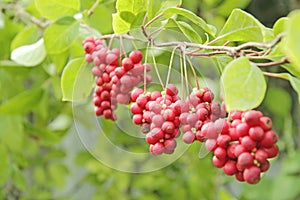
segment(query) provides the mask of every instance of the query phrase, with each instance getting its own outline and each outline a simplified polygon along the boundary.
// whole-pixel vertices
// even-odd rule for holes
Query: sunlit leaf
[[[48,1],[42,0],[36,0],[35,3],[36,6],[39,11],[44,17],[48,19],[55,20],[63,16],[71,16],[78,12],[80,7],[80,1],[78,0],[46,0]]]
[[[286,46],[285,51],[288,57],[292,64],[290,67],[294,68],[294,70],[300,73],[300,36],[299,38],[300,32],[300,28],[299,24],[300,16],[300,11],[294,11],[290,16],[290,20],[288,20],[286,28]],[[298,75],[298,74],[296,75],[299,77]]]
[[[93,85],[93,76],[91,72],[91,69],[87,64],[84,58],[78,58],[70,61],[67,65],[63,71],[62,77],[61,80],[61,84],[63,96],[63,101],[80,101],[85,100],[90,93],[91,90]]]
[[[44,37],[45,44],[46,50],[48,54],[54,54],[61,53],[68,49],[71,45],[74,40],[75,40],[79,33],[79,22],[74,19],[75,18],[69,17],[68,17],[60,19],[51,25],[45,30]]]
[[[46,55],[46,53],[44,45],[44,39],[41,39],[35,43],[34,44],[21,46],[13,50],[11,54],[11,60],[21,65],[23,65],[29,67],[35,66],[39,64],[45,59]]]
[[[167,8],[163,13],[165,16],[165,17],[169,18],[176,14],[179,15],[183,16],[185,17],[196,25],[203,29],[205,31],[209,34],[213,36],[215,35],[215,33],[213,29],[201,18],[192,12],[188,10],[182,8],[178,8],[172,7],[171,8]]]
[[[222,80],[222,85],[224,92],[224,97],[226,104],[227,111],[239,110],[243,111],[255,108],[260,105],[264,98],[266,90],[266,83],[261,70],[254,64],[249,62],[248,58],[242,57],[229,63],[224,70],[221,78]]]

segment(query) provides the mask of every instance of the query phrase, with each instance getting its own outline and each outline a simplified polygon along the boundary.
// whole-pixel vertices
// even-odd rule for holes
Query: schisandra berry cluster
[[[224,173],[228,175],[234,175],[238,181],[245,181],[250,184],[257,184],[260,180],[261,174],[269,169],[270,164],[268,159],[275,157],[278,153],[277,140],[277,135],[272,129],[272,122],[270,118],[263,115],[260,111],[252,110],[243,112],[237,111],[226,113],[225,103],[220,104],[216,102],[213,102],[214,96],[213,92],[208,88],[194,88],[192,92],[185,99],[181,99],[178,95],[178,90],[176,86],[172,84],[168,84],[164,91],[159,91],[147,92],[137,86],[144,81],[148,83],[152,81],[151,76],[144,73],[151,70],[150,64],[141,64],[143,56],[141,52],[136,50],[131,52],[128,57],[121,59],[120,50],[116,48],[110,50],[103,44],[101,40],[96,40],[91,37],[87,37],[83,42],[87,62],[95,64],[91,71],[96,78],[97,85],[94,91],[93,100],[95,107],[95,115],[102,116],[107,119],[116,120],[116,115],[114,111],[117,107],[117,103],[126,104],[131,104],[130,110],[133,115],[132,122],[137,125],[141,126],[141,130],[146,136],[146,141],[150,146],[149,150],[153,155],[168,154],[172,154],[177,146],[177,139],[183,131],[182,141],[187,144],[191,144],[195,141],[204,142],[206,149],[214,154],[212,161],[215,166],[219,168],[223,168]]]
[[[219,168],[223,168],[224,173],[228,175],[235,175],[236,179],[240,181],[245,181],[250,184],[255,184],[260,181],[261,173],[267,171],[270,165],[268,159],[275,157],[278,153],[278,148],[276,144],[277,140],[278,140],[277,135],[272,129],[272,122],[270,118],[265,116],[259,111],[253,110],[242,112],[239,111],[231,112],[228,117],[233,121],[229,122],[223,119],[220,119],[212,123],[208,123],[203,129],[203,135],[208,138],[206,141],[206,146],[208,150],[213,152],[214,154],[212,161],[215,166]]]
[[[106,119],[117,120],[114,111],[117,107],[117,103],[126,104],[130,104],[130,91],[139,84],[144,81],[144,70],[149,71],[151,70],[151,66],[141,64],[143,56],[141,52],[136,50],[131,52],[128,57],[121,60],[121,67],[119,64],[119,60],[121,59],[120,50],[116,48],[111,49],[111,50],[104,45],[101,40],[96,40],[92,37],[88,37],[83,42],[83,47],[85,51],[87,62],[93,62],[94,66],[92,70],[93,75],[97,77],[96,82],[97,85],[94,91],[93,100],[95,107],[95,114],[99,116],[103,115]],[[146,81],[151,82],[152,78],[150,75],[146,75]]]

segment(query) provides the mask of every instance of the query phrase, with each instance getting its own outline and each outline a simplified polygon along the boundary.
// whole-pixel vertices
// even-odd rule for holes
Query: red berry
[[[117,66],[118,64],[118,56],[112,53],[108,53],[110,54],[107,54],[106,59],[107,60],[105,60],[107,65],[112,65]]]
[[[129,58],[131,59],[134,64],[135,64],[139,63],[142,59],[143,57],[142,52],[138,51],[139,50],[135,50],[133,51],[129,54]]]
[[[236,162],[232,160],[228,160],[225,164],[223,169],[224,173],[228,175],[232,175],[236,173],[237,172],[236,163]]]
[[[177,95],[178,94],[178,90],[176,86],[173,84],[168,84],[166,88],[166,94],[172,96]]]
[[[154,155],[159,155],[163,153],[164,151],[164,147],[162,143],[158,142],[156,143],[151,147],[150,145],[150,152]]]
[[[237,133],[239,137],[242,137],[248,135],[248,132],[250,128],[248,124],[246,123],[241,123],[237,125],[236,128]]]
[[[256,127],[251,127],[249,130],[249,135],[253,140],[258,141],[259,141],[263,138],[264,134],[264,130],[259,126],[254,126]]]
[[[272,121],[269,117],[265,116],[261,117],[260,116],[259,124],[261,128],[266,131],[271,130],[272,126]]]
[[[142,124],[142,122],[143,116],[141,114],[137,114],[133,116],[132,120],[134,124]]]
[[[256,126],[260,124],[260,117],[264,116],[263,115],[260,111],[252,110],[248,110],[250,111],[246,111],[243,116],[244,119],[247,124],[251,126]]]
[[[131,59],[129,58],[123,58],[122,61],[121,65],[124,67],[125,71],[127,71],[131,70],[134,66]]]
[[[227,160],[226,159],[222,160],[219,159],[215,156],[213,156],[212,161],[214,166],[216,166],[218,168],[222,168],[225,164]]]
[[[261,169],[256,166],[250,166],[248,169],[247,167],[243,173],[243,177],[246,182],[250,184],[256,184],[260,181],[260,177]]]
[[[240,142],[248,151],[252,151],[256,146],[256,142],[248,136],[246,136],[242,138],[241,137]]]
[[[164,145],[165,149],[172,150],[176,148],[177,144],[175,139],[168,139],[164,141]]]
[[[221,147],[217,147],[214,151],[214,154],[218,159],[223,160],[227,157],[227,153],[225,149]]]
[[[189,131],[185,133],[184,133],[182,137],[182,140],[187,144],[191,144],[195,139],[195,134],[193,132]]]
[[[227,148],[231,140],[231,139],[229,135],[221,135],[217,138],[217,142],[218,146],[219,146],[223,148]]]
[[[261,145],[264,147],[269,148],[273,146],[273,144],[275,144],[276,143],[278,139],[277,134],[273,131],[267,131],[264,135],[262,140],[261,141]]]
[[[131,101],[135,102],[136,100],[139,96],[140,95],[144,93],[144,90],[140,88],[138,88],[134,90],[131,94]]]
[[[248,152],[244,152],[238,156],[237,165],[237,166],[239,170],[240,171],[241,171],[250,166],[253,165],[254,160],[252,155]]]
[[[257,160],[259,163],[262,163],[266,161],[268,157],[268,156],[267,152],[262,149],[258,149],[255,153],[254,157],[256,161]]]

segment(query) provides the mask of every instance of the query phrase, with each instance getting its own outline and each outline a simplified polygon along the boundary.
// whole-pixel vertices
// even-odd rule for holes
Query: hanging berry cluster
[[[125,104],[130,104],[130,110],[133,115],[132,122],[137,125],[141,126],[141,132],[146,134],[146,142],[150,145],[149,150],[153,155],[168,154],[172,154],[177,146],[177,140],[183,132],[182,139],[187,145],[197,141],[205,143],[206,149],[214,154],[212,161],[213,165],[219,168],[223,168],[224,173],[228,175],[234,175],[238,181],[245,181],[250,184],[255,184],[260,181],[261,173],[266,172],[270,166],[269,159],[278,155],[277,139],[277,135],[272,129],[272,122],[270,118],[263,115],[260,111],[252,110],[243,112],[239,111],[235,111],[228,114],[225,107],[225,103],[213,102],[214,98],[213,92],[208,88],[194,88],[191,93],[185,99],[181,99],[178,95],[178,90],[176,86],[169,83],[163,91],[158,91],[148,92],[143,89],[137,87],[141,82],[145,81],[148,83],[152,81],[151,76],[145,73],[151,70],[150,64],[141,64],[143,56],[141,52],[136,50],[131,52],[128,57],[122,59],[119,48],[110,49],[103,44],[101,40],[96,40],[93,38],[89,37],[83,41],[83,47],[85,51],[86,61],[94,64],[92,70],[97,85],[94,91],[93,100],[95,107],[95,115],[102,116],[107,119],[116,120],[116,115],[113,111],[117,108],[118,103]]]
[[[144,81],[144,69],[145,67],[147,72],[151,70],[151,66],[141,64],[143,56],[140,51],[132,51],[128,58],[123,58],[120,67],[119,61],[121,57],[119,49],[115,48],[111,49],[111,50],[104,45],[101,40],[96,40],[92,37],[88,37],[83,42],[87,62],[93,62],[94,66],[92,69],[92,73],[96,78],[96,83],[97,85],[94,91],[93,100],[95,107],[95,113],[98,117],[103,115],[106,119],[117,120],[114,111],[117,107],[117,103],[126,104],[130,104],[130,91],[140,83]],[[151,82],[152,78],[150,75],[146,75],[146,81]]]

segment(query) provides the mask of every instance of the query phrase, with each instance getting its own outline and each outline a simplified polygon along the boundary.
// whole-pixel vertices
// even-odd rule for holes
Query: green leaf
[[[191,26],[185,22],[181,21],[177,21],[171,18],[170,21],[176,25],[181,31],[191,42],[202,43],[202,40],[198,33],[194,30],[192,26]]]
[[[299,24],[300,16],[300,10],[296,11],[294,11],[290,16],[290,20],[288,20],[286,28],[286,34],[287,32],[286,39],[286,46],[285,51],[289,59],[292,64],[290,67],[295,68],[294,70],[298,72],[300,72],[300,36],[299,38],[300,32],[300,28]]]
[[[147,14],[148,20],[150,20],[156,16],[158,14],[162,12],[166,9],[172,7],[177,7],[181,5],[182,4],[182,0],[167,0],[163,1],[159,0],[150,0],[148,6],[147,10],[148,16]]]
[[[91,71],[84,58],[78,58],[70,61],[67,65],[63,71],[61,80],[61,84],[63,96],[63,101],[81,101],[86,99],[90,93],[91,90],[93,85],[94,80]]]
[[[121,18],[120,13],[117,13],[113,14],[113,29],[115,34],[123,34],[129,31],[130,29],[130,23],[129,23],[125,21]]]
[[[277,35],[280,33],[284,32],[285,31],[285,27],[288,22],[289,18],[285,17],[281,17],[283,18],[278,19],[275,23],[273,27],[274,34]]]
[[[138,13],[146,10],[148,2],[148,0],[117,0],[116,5],[117,12],[122,12],[126,11],[130,12],[134,15],[138,14]]]
[[[195,24],[201,28],[209,34],[213,36],[215,35],[215,31],[201,18],[197,16],[197,15],[190,11],[182,8],[178,8],[172,7],[174,8],[168,8],[162,13],[166,16],[165,17],[169,18],[176,14],[179,15],[186,17],[187,19],[191,21]]]
[[[26,91],[25,91],[17,95],[6,101],[0,105],[0,113],[7,114],[23,114],[28,112],[37,106],[42,96],[43,92],[44,91],[40,88],[37,88]]]
[[[40,34],[39,35],[37,26],[30,26],[28,27],[27,27],[18,33],[13,40],[11,44],[11,48],[12,50],[17,48],[18,47],[25,45],[31,44],[36,42],[39,38]]]
[[[120,17],[125,21],[129,23],[132,23],[134,21],[135,17],[135,15],[131,12],[127,11],[123,11],[121,12],[120,13]]]
[[[0,143],[4,144],[5,146],[9,148],[10,151],[15,152],[21,152],[23,149],[24,132],[23,127],[23,120],[21,116],[19,115],[1,115],[0,113]]]
[[[61,53],[68,49],[71,45],[72,43],[77,37],[79,33],[79,22],[74,19],[74,18],[70,17],[67,17],[60,19],[54,23],[49,26],[46,30],[44,34],[44,38],[46,50],[48,54],[54,54]]]
[[[220,13],[218,14],[225,16],[223,17],[227,17],[233,9],[238,8],[244,8],[248,5],[251,0],[225,0],[227,1],[222,1],[221,5],[219,6],[215,9],[217,13]]]
[[[254,64],[249,62],[248,58],[242,57],[229,63],[224,70],[221,79],[222,85],[224,92],[224,97],[226,104],[227,111],[239,110],[243,111],[255,108],[260,105],[264,98],[266,90],[266,83],[262,73],[260,69]]]
[[[80,1],[78,0],[46,0],[48,1],[42,0],[36,0],[35,3],[36,7],[42,15],[46,18],[51,20],[55,20],[63,16],[71,16],[78,12],[80,7]]]
[[[45,59],[46,55],[46,53],[44,45],[44,39],[41,39],[35,43],[34,44],[21,46],[13,50],[11,54],[11,60],[21,65],[23,65],[29,67],[35,66],[39,64]]]
[[[9,177],[10,173],[10,169],[9,160],[7,153],[7,152],[4,145],[0,144],[0,155],[1,159],[0,166],[0,185],[4,185]]]
[[[223,28],[220,32],[218,37],[214,40],[217,41],[221,40],[232,41],[242,41],[246,42],[249,41],[253,41],[262,42],[264,39],[264,35],[262,30],[264,26],[254,17],[248,13],[239,9],[234,9],[227,20]]]

